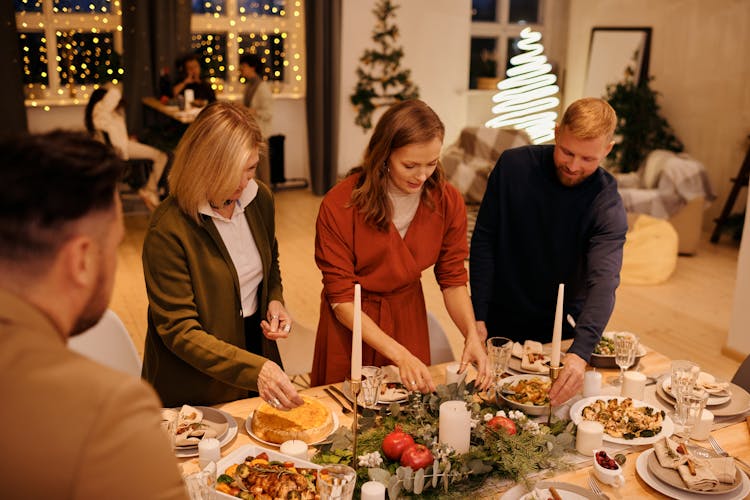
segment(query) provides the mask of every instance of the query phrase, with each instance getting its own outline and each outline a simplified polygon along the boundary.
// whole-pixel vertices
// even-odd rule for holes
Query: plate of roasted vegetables
[[[321,466],[307,461],[254,445],[244,445],[220,460],[217,464],[217,477],[215,488],[217,498],[240,498],[244,499],[267,498],[293,498],[303,500],[317,498],[317,477]]]
[[[603,440],[620,444],[639,445],[652,444],[665,437],[669,437],[674,431],[674,423],[663,410],[641,401],[623,397],[605,396],[596,396],[579,400],[570,408],[570,416],[576,425],[585,419],[601,423],[604,428]]]

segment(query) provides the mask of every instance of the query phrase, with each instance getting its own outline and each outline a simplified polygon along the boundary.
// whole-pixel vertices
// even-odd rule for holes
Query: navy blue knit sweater
[[[627,226],[626,216],[615,179],[601,167],[577,186],[567,187],[560,183],[556,175],[553,159],[554,146],[528,146],[504,151],[490,175],[486,192],[479,211],[471,243],[470,272],[472,298],[476,319],[486,321],[490,336],[503,336],[522,342],[526,339],[547,342],[551,341],[558,284],[565,283],[564,315],[570,313],[578,322],[575,331],[564,321],[563,337],[575,339],[569,351],[588,361],[612,313],[622,260],[622,254]]]

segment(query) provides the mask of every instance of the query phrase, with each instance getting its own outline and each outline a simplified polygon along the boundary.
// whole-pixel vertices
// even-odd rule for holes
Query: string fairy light
[[[522,40],[518,42],[518,47],[526,52],[510,58],[511,67],[506,71],[507,78],[496,85],[499,91],[492,99],[496,104],[491,111],[498,115],[486,122],[485,126],[489,128],[511,127],[517,129],[524,129],[535,145],[554,140],[554,127],[558,115],[556,110],[560,102],[558,97],[559,87],[555,85],[557,78],[551,72],[552,66],[547,61],[546,56],[542,55],[544,48],[540,42],[542,35],[526,27],[521,33]]]

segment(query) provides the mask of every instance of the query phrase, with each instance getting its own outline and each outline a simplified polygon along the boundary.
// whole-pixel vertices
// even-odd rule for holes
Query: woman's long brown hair
[[[392,217],[392,207],[387,195],[387,188],[389,175],[387,163],[392,151],[408,145],[427,143],[438,137],[443,142],[445,130],[444,124],[433,110],[421,100],[406,100],[393,105],[386,111],[378,122],[364,154],[362,166],[352,169],[347,175],[361,174],[352,192],[351,204],[363,214],[365,222],[383,231],[387,231]],[[426,180],[422,195],[422,199],[428,207],[434,208],[432,197],[434,191],[442,192],[439,188],[444,180],[444,174],[440,162],[430,177]]]

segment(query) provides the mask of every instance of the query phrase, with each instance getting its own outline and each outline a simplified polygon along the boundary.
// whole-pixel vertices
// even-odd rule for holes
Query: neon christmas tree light
[[[560,102],[558,97],[559,87],[555,84],[557,79],[551,72],[552,66],[547,61],[546,56],[542,55],[544,49],[540,42],[541,34],[526,27],[521,33],[522,40],[518,42],[518,47],[526,52],[510,58],[512,66],[506,72],[507,78],[497,84],[499,92],[491,99],[496,103],[491,110],[496,116],[485,123],[488,128],[510,127],[525,130],[534,144],[539,144],[550,141],[554,138],[554,127],[558,115],[556,110]]]

